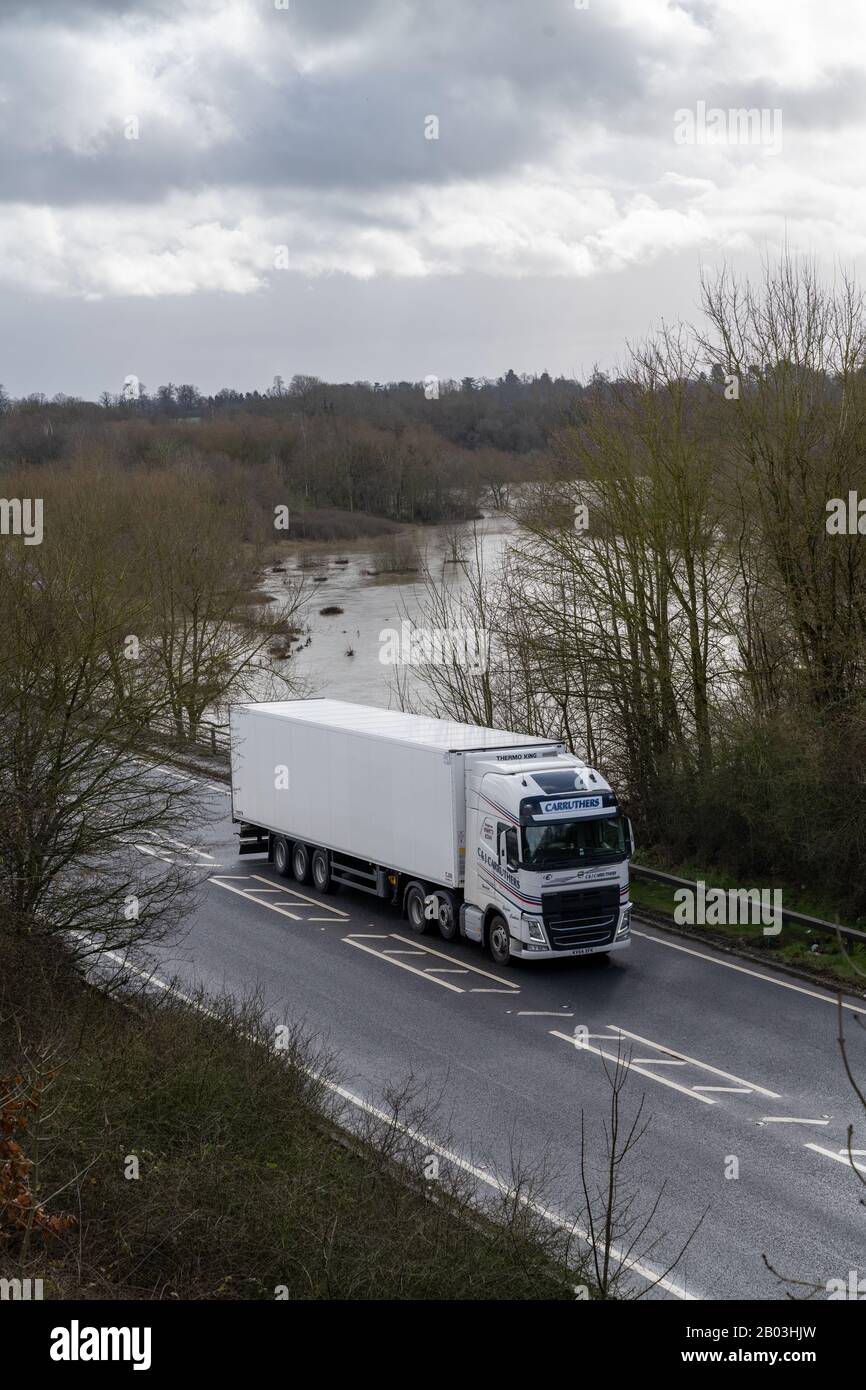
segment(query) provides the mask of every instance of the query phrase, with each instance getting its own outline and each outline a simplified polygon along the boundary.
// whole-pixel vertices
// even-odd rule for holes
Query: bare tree
[[[136,847],[141,844],[151,848],[193,816],[191,787],[139,760],[141,734],[155,711],[150,684],[118,683],[116,672],[118,634],[123,631],[128,595],[124,576],[112,573],[101,531],[101,511],[83,494],[69,512],[49,520],[43,544],[26,548],[17,537],[6,538],[0,553],[0,870],[0,907],[4,931],[60,933],[79,956],[161,938],[177,924],[191,876],[178,862],[166,864]]]

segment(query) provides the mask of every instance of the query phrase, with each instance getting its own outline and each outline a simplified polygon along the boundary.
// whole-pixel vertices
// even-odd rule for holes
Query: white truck
[[[629,944],[630,914],[628,863],[633,848],[631,828],[606,780],[557,741],[329,699],[302,700],[234,705],[230,712],[233,821],[239,824],[240,854],[266,853],[278,872],[328,893],[337,883],[387,899],[405,913],[414,932],[423,933],[436,924],[446,941],[462,935],[483,945],[500,967],[514,958],[546,960],[620,950]]]

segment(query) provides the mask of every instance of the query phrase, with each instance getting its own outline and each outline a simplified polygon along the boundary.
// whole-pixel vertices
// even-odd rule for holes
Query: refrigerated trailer
[[[514,958],[551,959],[621,950],[629,944],[630,914],[628,863],[633,847],[631,828],[606,780],[558,741],[329,699],[233,705],[230,714],[233,821],[239,826],[239,854],[265,854],[279,873],[328,893],[337,885],[373,894],[396,905],[418,934],[435,927],[447,941],[461,935],[484,946],[499,966]]]

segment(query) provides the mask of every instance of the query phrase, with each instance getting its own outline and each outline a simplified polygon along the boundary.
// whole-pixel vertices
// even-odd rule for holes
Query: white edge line
[[[632,934],[673,949],[679,950],[716,965],[749,975],[782,988],[794,991],[834,1006],[838,1005],[837,998],[814,991],[793,983],[729,961],[720,959],[705,952],[700,951],[632,927]],[[866,1014],[866,1006],[848,1003],[843,1000],[842,1007],[856,1013]]]

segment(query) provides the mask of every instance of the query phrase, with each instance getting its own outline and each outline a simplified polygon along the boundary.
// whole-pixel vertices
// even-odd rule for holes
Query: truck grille
[[[590,887],[566,892],[542,894],[542,914],[552,950],[566,950],[610,944],[614,939],[619,913],[619,884],[600,887]]]

